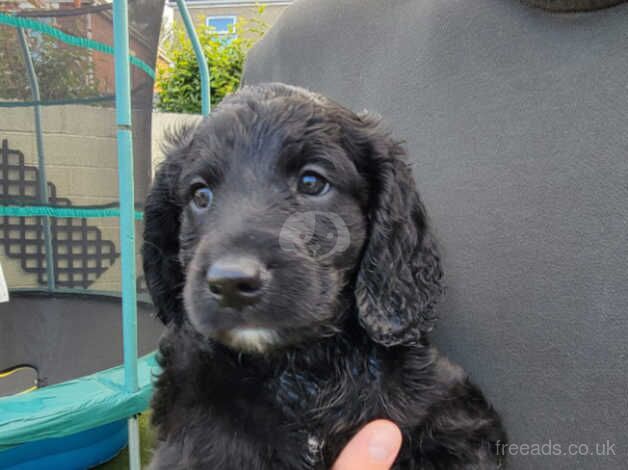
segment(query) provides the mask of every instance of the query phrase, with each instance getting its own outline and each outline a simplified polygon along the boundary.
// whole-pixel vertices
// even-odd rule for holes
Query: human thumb
[[[402,444],[402,436],[398,427],[392,422],[385,420],[377,420],[368,424],[359,431],[343,450],[331,470],[390,470]]]

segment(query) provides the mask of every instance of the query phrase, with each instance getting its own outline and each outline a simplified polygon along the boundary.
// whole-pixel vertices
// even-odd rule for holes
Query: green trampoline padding
[[[42,216],[64,218],[107,218],[120,217],[120,210],[118,207],[96,208],[83,208],[61,207],[39,206],[0,206],[0,216],[26,217]],[[143,220],[143,213],[136,210],[134,216],[135,220]]]
[[[127,393],[124,388],[124,367],[120,366],[76,379],[51,386],[45,387],[24,395],[0,398],[0,451],[30,441],[70,435],[131,416],[147,409],[152,392],[153,378],[159,371],[154,352],[138,359],[138,391],[134,393]]]

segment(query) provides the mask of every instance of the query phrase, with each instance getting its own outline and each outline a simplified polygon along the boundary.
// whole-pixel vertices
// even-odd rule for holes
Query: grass
[[[150,425],[150,412],[145,412],[139,416],[140,443],[140,447],[142,467],[146,466],[150,460],[151,452],[155,439],[155,435],[153,430]],[[128,470],[129,466],[129,461],[128,448],[124,448],[115,458],[104,464],[94,467],[98,470]]]

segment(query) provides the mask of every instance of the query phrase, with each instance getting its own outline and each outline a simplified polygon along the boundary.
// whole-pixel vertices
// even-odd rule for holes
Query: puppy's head
[[[146,205],[144,269],[149,289],[163,322],[188,320],[199,333],[238,350],[263,352],[337,333],[353,314],[372,339],[387,346],[414,342],[433,324],[432,308],[441,291],[441,272],[438,257],[427,230],[425,214],[400,146],[381,130],[377,120],[368,115],[358,115],[318,95],[296,87],[272,84],[246,88],[225,100],[213,114],[194,128],[185,128],[172,137],[167,159],[158,171]]]

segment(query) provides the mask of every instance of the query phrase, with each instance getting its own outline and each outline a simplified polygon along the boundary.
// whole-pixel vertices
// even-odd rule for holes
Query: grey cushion
[[[246,69],[245,82],[280,81],[308,87],[357,110],[367,108],[385,115],[399,137],[405,139],[415,163],[415,176],[442,246],[449,288],[434,340],[450,357],[465,366],[505,418],[511,442],[518,444],[559,444],[566,454],[570,444],[587,444],[594,454],[596,443],[613,443],[616,456],[512,456],[513,469],[628,469],[628,131],[628,4],[589,13],[555,14],[530,7],[513,0],[314,0],[296,2],[251,54]]]

